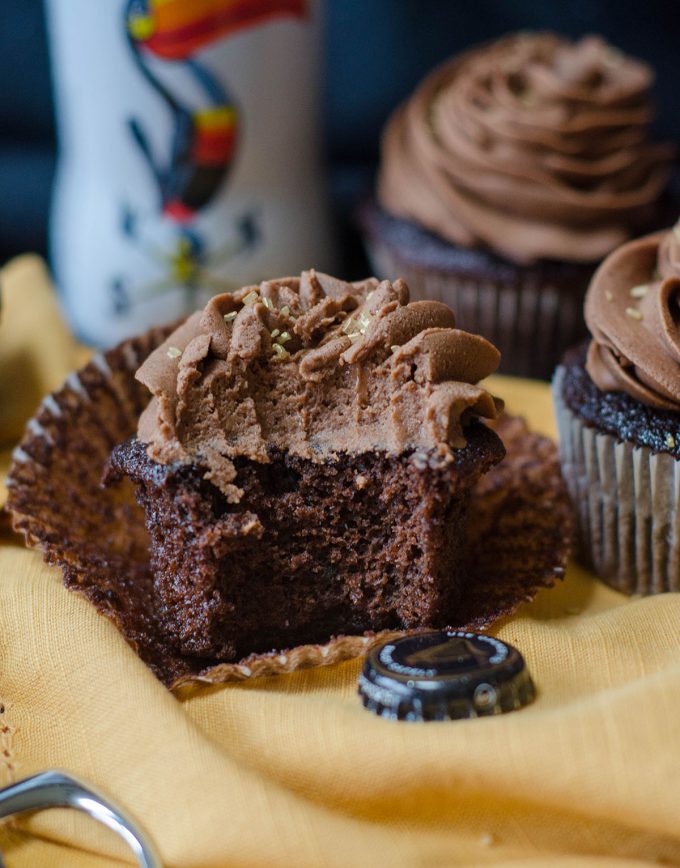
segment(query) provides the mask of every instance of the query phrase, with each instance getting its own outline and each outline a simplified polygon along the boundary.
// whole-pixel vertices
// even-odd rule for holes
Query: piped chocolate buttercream
[[[478,382],[496,370],[500,353],[482,337],[457,329],[453,312],[446,305],[433,301],[410,302],[408,288],[401,280],[350,283],[310,270],[295,278],[282,278],[214,297],[203,310],[192,315],[143,363],[136,376],[154,396],[139,421],[138,436],[157,462],[198,461],[209,468],[206,477],[234,503],[243,495],[235,483],[234,458],[243,457],[267,464],[272,449],[320,462],[342,453],[378,451],[396,455],[410,449],[435,448],[444,456],[465,445],[464,428],[469,417],[495,418],[500,404]]]
[[[586,297],[585,314],[587,324],[593,338],[589,347],[586,366],[590,376],[601,392],[622,391],[644,404],[659,409],[680,411],[680,222],[674,229],[644,237],[624,245],[608,257],[596,272]]]
[[[674,150],[670,145],[650,142],[652,70],[645,64],[621,53],[593,35],[574,42],[549,33],[520,33],[475,48],[435,69],[391,118],[384,133],[378,191],[379,202],[389,213],[412,220],[456,245],[486,247],[519,264],[545,259],[595,262],[632,236],[651,216],[655,204],[667,182]]]

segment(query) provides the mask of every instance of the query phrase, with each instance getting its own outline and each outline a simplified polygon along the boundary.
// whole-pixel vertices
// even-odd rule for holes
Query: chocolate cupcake
[[[126,478],[102,488],[102,473],[109,462],[109,475],[156,471],[152,486],[167,478],[168,490],[160,492],[153,521],[161,527],[167,496],[180,489],[182,474],[192,474],[191,467],[153,462],[136,437],[142,413],[149,408],[149,390],[134,375],[164,342],[166,354],[157,356],[159,371],[182,354],[178,344],[166,342],[173,326],[151,330],[95,356],[42,401],[13,454],[6,482],[14,529],[23,534],[27,545],[41,551],[46,561],[60,568],[66,588],[82,596],[115,625],[143,661],[173,690],[182,690],[197,682],[216,683],[279,674],[311,666],[325,666],[365,654],[372,645],[404,631],[366,631],[350,634],[326,634],[321,642],[296,645],[267,643],[267,652],[244,651],[240,659],[230,662],[181,653],[171,631],[166,630],[167,596],[154,575],[157,571],[144,510],[136,503],[133,486]],[[487,423],[505,446],[506,456],[481,477],[472,491],[467,512],[463,560],[456,569],[454,598],[458,600],[442,626],[459,630],[482,630],[563,577],[572,537],[572,511],[561,474],[555,443],[528,429],[523,420],[505,413]],[[461,458],[458,468],[463,475],[477,458],[492,459],[499,445],[461,415],[467,447],[455,451]],[[285,503],[294,507],[295,474],[272,462],[248,465],[254,478],[259,470],[273,497],[291,496]],[[418,448],[401,470],[424,480],[446,480],[440,460]],[[354,497],[365,516],[371,504],[360,500],[361,491],[375,500],[367,473],[357,473],[344,490],[341,506]],[[188,496],[181,518],[185,524],[197,502],[190,485],[207,487],[207,508],[221,493],[196,474],[186,487]],[[347,325],[350,344],[357,343],[368,319],[355,310]],[[285,360],[291,337],[269,333],[273,353]],[[218,536],[228,530],[227,507],[213,527]],[[195,550],[210,542],[209,532],[188,540]],[[388,587],[394,576],[391,564],[379,581]],[[374,510],[374,522],[384,531],[379,502]],[[436,352],[431,372],[441,371],[442,354]],[[315,513],[307,524],[313,534],[321,521]],[[432,502],[442,502],[441,486],[430,493]],[[167,535],[170,547],[175,545],[172,526]],[[272,541],[263,536],[260,555]],[[111,449],[127,440],[112,460]],[[266,613],[269,600],[263,597],[260,608]],[[205,528],[204,512],[195,526]],[[389,491],[382,495],[390,512]],[[244,459],[235,458],[234,466],[244,466]],[[375,460],[395,457],[376,453]],[[418,551],[407,551],[408,557],[418,557]],[[332,578],[333,560],[326,566]]]
[[[502,352],[502,372],[548,378],[565,349],[585,336],[581,313],[585,290],[596,266],[606,254],[633,235],[664,225],[661,198],[669,177],[673,148],[650,142],[652,70],[643,63],[621,54],[593,35],[574,42],[554,35],[521,33],[473,49],[434,70],[391,118],[384,132],[376,201],[362,208],[361,219],[373,268],[379,276],[404,276],[415,296],[443,300],[457,311],[462,328],[486,334]]]
[[[153,396],[139,423],[137,436],[113,450],[107,480],[129,477],[146,516],[160,628],[180,655],[231,663],[250,653],[322,641],[341,633],[438,626],[448,623],[461,596],[465,524],[470,494],[481,475],[502,459],[505,450],[496,434],[476,419],[496,417],[498,404],[477,382],[496,370],[500,355],[487,340],[457,329],[452,311],[436,300],[411,302],[403,281],[348,283],[312,271],[217,296],[179,327],[146,360],[136,375]]]
[[[553,388],[560,439],[561,463],[576,511],[582,556],[606,582],[626,593],[651,593],[680,590],[680,514],[678,506],[680,482],[680,224],[673,229],[627,243],[610,255],[598,269],[586,295],[585,318],[592,337],[589,343],[567,353],[554,378]]]

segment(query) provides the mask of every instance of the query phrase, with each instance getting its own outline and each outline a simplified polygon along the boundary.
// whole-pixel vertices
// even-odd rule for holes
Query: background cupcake
[[[416,295],[440,298],[455,308],[463,328],[484,333],[502,350],[502,371],[548,377],[565,349],[584,335],[581,304],[593,268],[607,253],[635,233],[662,224],[660,197],[668,181],[673,150],[669,145],[650,143],[652,70],[645,64],[624,55],[593,35],[574,42],[554,35],[521,33],[475,48],[435,69],[392,116],[384,132],[376,202],[363,209],[362,221],[373,266],[379,274],[404,276]]]
[[[671,231],[657,233],[626,244],[608,257],[597,271],[587,294],[585,316],[593,340],[568,354],[556,372],[553,385],[559,432],[563,472],[576,510],[582,555],[601,577],[613,586],[630,594],[680,590],[680,464],[680,223]]]

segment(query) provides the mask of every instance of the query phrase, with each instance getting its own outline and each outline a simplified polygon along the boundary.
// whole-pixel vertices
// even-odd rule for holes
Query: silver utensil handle
[[[53,807],[69,807],[82,811],[110,828],[126,841],[136,857],[141,868],[161,868],[162,864],[155,847],[148,837],[125,812],[81,781],[69,774],[56,770],[50,770],[31,777],[0,790],[0,819],[16,814]]]

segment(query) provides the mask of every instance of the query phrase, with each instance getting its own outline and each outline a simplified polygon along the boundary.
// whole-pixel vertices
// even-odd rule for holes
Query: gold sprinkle
[[[284,347],[277,343],[273,344],[273,349],[276,354],[278,358],[283,359],[288,358],[290,354]]]
[[[396,353],[400,348],[400,345],[391,345],[390,349],[392,353]]]
[[[284,316],[286,316],[286,317],[290,315],[290,310],[289,306],[286,305],[280,309],[280,313]]]
[[[237,311],[231,311],[231,312],[224,314],[224,318],[225,322],[229,322],[234,320],[237,316]]]
[[[630,293],[631,297],[639,299],[644,297],[648,293],[649,286],[645,284],[646,285],[639,285],[635,286],[630,289]]]
[[[665,438],[665,442],[669,449],[674,449],[676,445],[676,443],[674,436],[671,433],[667,433]]]
[[[263,304],[269,309],[273,309],[274,307],[273,302],[267,297],[263,297],[262,300]]]
[[[183,353],[179,348],[174,346],[170,346],[167,351],[167,356],[172,359],[178,358]]]
[[[355,323],[351,317],[349,317],[342,323],[341,330],[342,332],[349,335],[355,327]]]
[[[285,344],[285,343],[291,339],[291,336],[289,332],[285,331],[283,332],[282,332],[278,338],[277,343],[281,345]]]
[[[247,305],[253,303],[260,299],[259,295],[257,291],[254,290],[249,293],[242,299],[242,304]]]
[[[375,290],[370,290],[366,297],[366,301],[370,301],[373,296],[374,296],[375,292]]]
[[[614,301],[613,300],[613,295],[611,291],[609,290],[605,290],[605,296],[608,302]]]
[[[358,318],[360,326],[359,330],[364,334],[371,322],[372,316],[366,312],[362,312]]]
[[[350,333],[347,335],[352,343],[354,343],[358,340],[363,336],[361,332],[357,331],[359,332],[354,332]]]
[[[271,331],[271,339],[275,338],[280,334],[280,330],[277,328]]]
[[[627,307],[625,311],[626,315],[634,319],[638,320],[642,320],[643,316],[641,312],[637,308]]]

